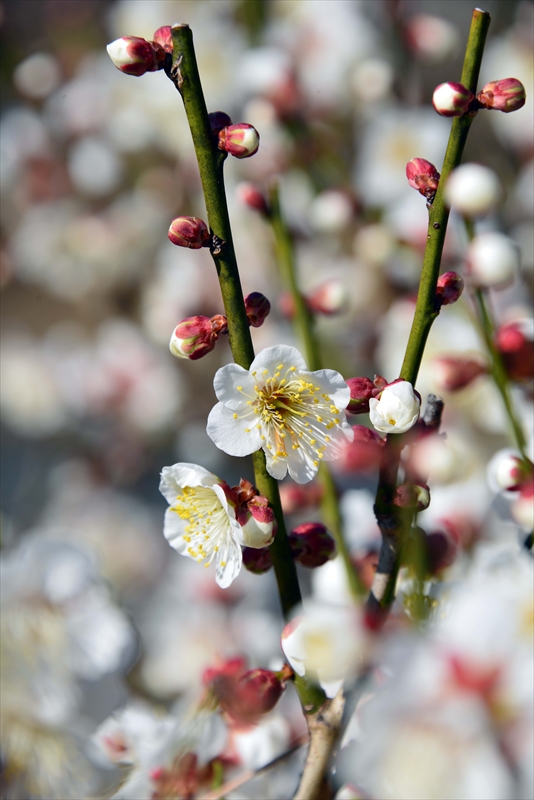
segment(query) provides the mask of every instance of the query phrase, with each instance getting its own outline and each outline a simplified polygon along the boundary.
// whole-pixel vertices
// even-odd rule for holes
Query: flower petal
[[[184,462],[181,462],[176,464],[162,469],[159,489],[168,502],[173,504],[181,489],[186,486],[211,486],[215,483],[219,483],[219,478],[200,466]]]
[[[329,395],[332,402],[338,409],[345,409],[350,401],[350,389],[339,372],[329,369],[322,369],[312,373],[313,379],[321,388],[323,392]]]
[[[217,554],[216,567],[216,582],[222,588],[227,588],[239,574],[242,563],[242,552],[241,547],[233,531],[227,536],[224,543],[220,548]]]
[[[208,415],[207,434],[218,447],[229,455],[241,457],[248,455],[259,449],[262,443],[256,424],[256,417],[251,409],[247,417],[234,418],[234,411],[219,402]]]
[[[187,543],[183,538],[187,524],[187,520],[182,519],[176,512],[168,508],[165,513],[163,534],[169,543],[180,555],[191,556],[187,549]]]
[[[261,350],[252,363],[250,369],[250,373],[267,369],[273,376],[279,364],[287,366],[294,366],[298,372],[309,372],[303,356],[296,348],[286,345],[277,345]]]
[[[315,464],[314,460],[310,456],[306,451],[304,447],[288,452],[287,463],[289,474],[296,483],[303,484],[310,481],[314,478],[318,471],[319,463]]]
[[[266,459],[266,464],[267,472],[273,477],[278,480],[282,480],[286,476],[288,469],[287,460],[278,457],[274,457],[264,448]]]
[[[215,375],[214,380],[214,390],[218,400],[228,407],[234,410],[240,409],[246,406],[246,401],[254,397],[254,380],[249,371],[236,364],[232,363],[220,368]],[[238,386],[243,386],[243,392],[237,389]]]

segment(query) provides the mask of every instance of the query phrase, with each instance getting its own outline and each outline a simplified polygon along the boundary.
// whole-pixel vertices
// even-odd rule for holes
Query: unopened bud
[[[293,557],[297,562],[309,568],[313,568],[321,566],[336,555],[336,547],[335,542],[324,525],[318,522],[310,522],[301,524],[292,530],[289,535],[289,541]]]
[[[243,564],[246,569],[252,573],[257,575],[264,574],[272,568],[273,564],[271,555],[268,547],[260,548],[244,547],[242,552],[243,558]]]
[[[220,314],[218,314],[213,316],[210,320],[213,333],[218,337],[219,335],[228,333],[228,324],[227,317]]]
[[[452,117],[461,116],[466,113],[471,103],[474,99],[473,93],[460,83],[454,82],[447,82],[437,86],[433,94],[432,103],[437,113],[443,116]]]
[[[525,483],[532,479],[533,475],[533,465],[507,448],[496,453],[493,457],[488,465],[488,477],[491,488],[507,491],[519,491]]]
[[[213,331],[211,321],[207,316],[198,315],[184,319],[178,325],[173,332],[169,345],[172,354],[180,358],[187,358],[191,360],[198,360],[213,350],[218,337]]]
[[[461,275],[453,271],[448,271],[439,276],[436,291],[436,299],[440,307],[441,306],[455,303],[460,297],[464,288],[464,281]]]
[[[484,216],[495,208],[501,197],[501,189],[499,181],[494,171],[482,165],[473,163],[467,163],[461,165],[452,171],[446,183],[444,194],[447,205],[466,217],[473,217]]]
[[[216,138],[218,138],[220,131],[224,128],[231,125],[232,123],[230,116],[225,112],[219,111],[209,113],[208,117],[212,133]]]
[[[377,395],[380,391],[370,379],[366,377],[355,377],[347,380],[346,382],[350,389],[350,400],[348,405],[346,411],[352,414],[369,413],[369,399]]]
[[[178,246],[194,249],[200,249],[209,244],[209,232],[205,223],[200,218],[185,216],[181,216],[174,219],[171,224],[168,233],[168,237],[172,243]]]
[[[212,686],[218,680],[222,678],[230,678],[234,677],[236,679],[246,670],[247,662],[245,658],[241,657],[235,657],[221,662],[213,666],[205,668],[201,677],[201,681],[204,686]]]
[[[171,26],[162,26],[156,30],[153,36],[153,42],[161,46],[166,53],[171,53],[172,55],[173,49],[172,30]]]
[[[521,487],[519,495],[511,507],[511,512],[514,519],[519,526],[528,531],[532,531],[534,527],[534,481],[529,481]]]
[[[479,360],[462,355],[448,356],[437,356],[432,363],[432,373],[435,379],[436,387],[438,391],[453,392],[463,389],[470,385],[480,376],[487,373],[487,366]]]
[[[214,687],[214,692],[223,711],[238,722],[254,722],[257,717],[270,711],[274,708],[280,698],[285,686],[274,672],[259,668],[247,671],[235,680],[230,679],[218,681]]]
[[[517,381],[530,380],[534,378],[534,327],[531,320],[520,320],[520,321],[504,324],[497,331],[495,337],[495,345],[503,360],[507,373],[512,380]]]
[[[525,88],[521,82],[514,78],[509,78],[491,82],[485,85],[478,95],[477,100],[484,108],[489,109],[498,110],[507,113],[517,110],[524,106],[526,99],[526,95]]]
[[[393,503],[400,508],[408,508],[420,511],[424,510],[430,505],[430,493],[428,485],[424,484],[408,484],[404,483],[396,488]]]
[[[222,128],[219,133],[218,138],[218,143],[219,149],[237,158],[242,159],[250,157],[256,153],[259,147],[260,138],[258,132],[252,125],[245,123],[239,123]]]
[[[433,575],[450,566],[454,561],[458,553],[458,546],[451,536],[447,532],[437,531],[427,535],[425,543],[427,566],[428,573]]]
[[[242,544],[248,547],[257,548],[262,548],[272,544],[277,527],[276,521],[273,510],[269,505],[267,498],[257,495],[251,498],[247,503],[236,510],[236,516],[241,528]]]
[[[292,482],[282,483],[279,488],[282,506],[284,513],[291,514],[302,509],[316,506],[320,503],[323,492],[322,487],[316,482],[312,482],[302,485],[296,484]]]
[[[440,175],[433,164],[421,158],[415,158],[406,164],[406,174],[410,186],[418,191],[430,202],[432,202],[438,187]]]
[[[485,232],[475,236],[469,245],[467,253],[467,267],[469,278],[474,285],[480,288],[502,288],[512,283],[519,271],[519,249],[512,239],[499,232]]]
[[[123,73],[139,77],[149,71],[156,71],[163,66],[164,54],[159,44],[154,44],[140,37],[130,36],[124,36],[110,43],[106,47],[108,54],[116,67]]]
[[[244,303],[247,316],[250,326],[257,328],[261,327],[269,313],[270,313],[271,305],[268,299],[260,292],[254,292],[246,296]]]
[[[252,183],[242,182],[244,183],[239,184],[236,191],[239,201],[250,208],[255,210],[265,216],[269,216],[269,209],[267,201],[264,194]]]
[[[344,283],[337,279],[331,279],[322,284],[310,293],[306,298],[309,309],[314,313],[319,313],[325,315],[332,315],[341,312],[347,303],[347,292]]]
[[[385,387],[377,397],[373,397],[369,399],[370,413],[370,420],[375,429],[384,433],[404,433],[415,425],[419,417],[421,402],[421,398],[410,382],[402,379],[397,379]]]

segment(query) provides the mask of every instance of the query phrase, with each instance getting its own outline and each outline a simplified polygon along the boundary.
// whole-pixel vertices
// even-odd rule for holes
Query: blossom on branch
[[[217,371],[214,381],[215,392],[220,402],[212,409],[208,418],[207,433],[219,448],[232,456],[246,456],[261,448],[265,453],[268,473],[279,481],[288,473],[298,483],[306,483],[314,478],[321,460],[333,460],[339,457],[345,440],[352,441],[354,434],[346,420],[344,410],[350,401],[350,390],[340,374],[328,369],[312,372],[308,371],[303,357],[294,347],[279,345],[264,350],[256,357],[248,371],[236,364],[229,364]]]
[[[419,417],[421,398],[409,382],[401,379],[386,386],[379,396],[369,400],[370,414],[370,420],[376,430],[386,433],[403,433],[414,426]]]

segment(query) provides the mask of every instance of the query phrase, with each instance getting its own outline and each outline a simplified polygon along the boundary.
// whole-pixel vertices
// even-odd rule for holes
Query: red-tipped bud
[[[461,116],[467,112],[471,103],[475,99],[473,93],[460,83],[454,82],[447,82],[437,86],[434,91],[432,101],[434,108],[439,115],[450,117]]]
[[[438,391],[453,392],[458,391],[470,385],[480,376],[487,373],[487,366],[479,360],[465,356],[457,355],[459,356],[438,356],[433,361],[433,373]]]
[[[258,668],[246,672],[236,679],[229,678],[217,681],[213,688],[216,696],[222,709],[230,718],[239,723],[249,723],[255,721],[257,717],[272,710],[279,700],[285,686],[275,673],[264,669]]]
[[[533,331],[531,322],[525,320],[505,324],[500,327],[495,336],[495,345],[504,362],[506,370],[510,378],[515,381],[526,381],[534,378],[534,350]]]
[[[239,124],[230,125],[220,130],[218,137],[218,143],[219,149],[237,158],[242,159],[250,157],[256,153],[259,147],[260,136],[258,132],[252,125],[245,123],[237,123]]]
[[[318,522],[310,522],[301,524],[292,530],[289,535],[289,541],[293,557],[297,562],[309,568],[313,568],[321,566],[336,555],[336,547],[335,542],[324,525]]]
[[[156,71],[163,66],[164,54],[160,45],[151,43],[140,37],[130,36],[124,36],[110,43],[106,47],[108,54],[116,67],[123,73],[139,77],[149,71]]]
[[[323,492],[322,488],[318,483],[314,482],[302,485],[291,483],[282,483],[279,488],[281,501],[283,509],[286,514],[292,514],[301,509],[318,506],[321,500]]]
[[[212,133],[218,139],[219,134],[222,129],[231,125],[232,123],[230,116],[226,112],[220,111],[212,112],[208,115]]]
[[[509,450],[505,449],[500,451],[492,458],[488,467],[490,486],[493,484],[501,490],[514,492],[520,491],[527,482],[531,482],[534,476],[534,467],[531,462],[523,459]]]
[[[243,558],[243,564],[246,569],[252,573],[257,575],[264,574],[272,568],[273,564],[271,555],[268,547],[262,548],[258,548],[244,547],[242,552]]]
[[[257,548],[263,548],[269,546],[272,542],[277,529],[277,525],[273,510],[269,505],[267,498],[257,495],[236,510],[236,517],[241,527],[242,544],[248,547]]]
[[[408,508],[420,511],[424,510],[430,505],[430,493],[428,485],[424,484],[403,484],[397,487],[393,501],[396,506],[403,508]]]
[[[439,276],[436,291],[436,300],[439,306],[456,303],[463,291],[465,285],[462,276],[453,271],[449,271]]]
[[[509,78],[496,81],[492,81],[484,86],[477,96],[477,100],[484,108],[489,109],[497,110],[507,113],[517,110],[524,106],[526,99],[526,95],[525,88],[519,80],[514,78]]]
[[[265,216],[269,216],[269,208],[265,195],[252,183],[243,182],[237,186],[237,195],[240,202],[248,207],[257,211]]]
[[[526,530],[531,532],[534,527],[534,479],[522,485],[519,495],[511,507],[511,512],[514,519],[519,526]]]
[[[171,26],[162,26],[156,30],[153,36],[153,42],[163,48],[166,53],[173,53],[173,48],[172,31]]]
[[[180,358],[187,358],[191,360],[198,360],[213,350],[218,336],[213,330],[210,318],[200,315],[198,315],[182,320],[178,325],[173,332],[169,345],[172,354]]]
[[[406,174],[410,186],[418,191],[431,203],[434,199],[439,183],[440,175],[433,164],[421,158],[414,158],[406,164]]]
[[[236,677],[236,679],[246,670],[247,664],[247,660],[243,657],[236,657],[222,661],[214,666],[206,668],[203,672],[201,677],[201,681],[204,686],[210,686],[220,678]]]
[[[319,313],[325,315],[332,315],[341,312],[347,304],[347,293],[346,288],[343,282],[337,279],[331,279],[322,284],[310,293],[306,299],[308,307],[312,313]]]
[[[250,326],[257,328],[262,326],[266,318],[270,314],[271,305],[269,301],[264,295],[259,292],[254,292],[246,296],[244,303],[247,316]]]
[[[366,377],[355,377],[347,380],[346,382],[350,389],[350,400],[346,410],[352,414],[369,413],[369,399],[376,396],[380,391],[372,381]]]
[[[175,245],[192,249],[200,249],[205,246],[209,246],[209,232],[205,223],[200,218],[185,216],[181,216],[174,219],[171,224],[168,233],[169,240]]]

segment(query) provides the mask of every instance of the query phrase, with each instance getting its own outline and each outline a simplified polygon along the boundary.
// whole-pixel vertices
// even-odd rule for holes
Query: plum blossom
[[[161,474],[160,491],[171,505],[165,513],[164,532],[165,537],[177,552],[207,566],[216,560],[216,582],[222,588],[227,588],[238,575],[242,564],[241,546],[243,539],[240,526],[235,516],[235,507],[224,492],[230,488],[216,476],[196,464],[179,463],[169,467],[164,467]]]
[[[246,456],[261,448],[266,454],[267,472],[279,481],[288,473],[298,483],[306,483],[314,478],[321,460],[333,460],[340,457],[344,440],[352,441],[353,431],[346,421],[344,410],[350,401],[350,390],[340,374],[330,369],[308,372],[303,356],[294,348],[283,344],[265,349],[256,357],[248,371],[236,364],[227,365],[216,372],[214,383],[215,392],[220,402],[213,408],[208,418],[207,433],[219,448],[233,456]]]
[[[388,385],[377,398],[369,399],[370,420],[376,430],[386,433],[401,433],[411,429],[418,419],[420,410],[420,398],[408,381],[400,380]]]

